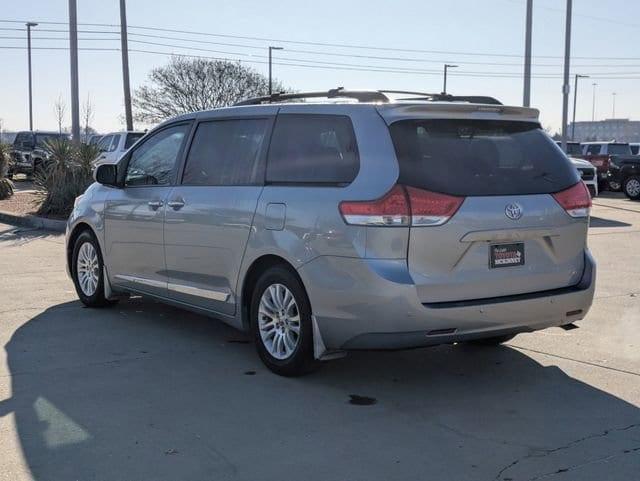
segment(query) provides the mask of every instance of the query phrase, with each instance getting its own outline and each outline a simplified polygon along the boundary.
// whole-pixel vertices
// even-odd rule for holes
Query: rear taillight
[[[401,185],[395,185],[389,192],[379,199],[371,201],[345,201],[340,203],[339,209],[346,223],[354,225],[383,226],[432,226],[444,224],[453,216],[463,202],[464,198],[447,195]]]
[[[578,218],[588,217],[590,212],[591,204],[591,196],[586,186],[583,181],[581,181],[571,187],[563,191],[553,194],[554,199],[560,204],[571,217]]]

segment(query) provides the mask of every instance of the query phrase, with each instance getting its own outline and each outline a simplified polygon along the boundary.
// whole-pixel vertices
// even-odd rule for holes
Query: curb
[[[64,220],[51,219],[32,215],[17,215],[10,213],[0,211],[0,222],[4,222],[15,225],[43,229],[58,232],[65,232],[66,228],[66,221]]]

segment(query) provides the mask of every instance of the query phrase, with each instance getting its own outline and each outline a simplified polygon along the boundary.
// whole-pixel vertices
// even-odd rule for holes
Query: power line
[[[347,71],[354,71],[387,73],[410,74],[432,76],[441,76],[441,71],[411,70],[399,68],[389,68],[363,65],[350,67],[294,63],[296,61],[277,61],[275,65],[306,68]],[[243,60],[226,57],[219,57],[147,50],[139,49],[129,49],[130,52],[160,55],[228,61],[253,64],[267,64],[267,61],[259,60]],[[461,72],[450,75],[458,77],[487,78],[519,78],[522,74],[494,72]],[[633,80],[640,79],[640,72],[622,73],[593,74],[591,78],[604,79]],[[78,50],[91,51],[100,51],[119,52],[120,48],[104,48],[82,47]],[[32,47],[33,50],[52,50],[67,51],[68,47]],[[560,78],[561,75],[534,75],[533,78],[552,79]],[[0,49],[25,49],[25,47],[15,46],[0,46]]]
[[[185,34],[192,35],[269,42],[287,43],[301,45],[311,45],[321,47],[348,48],[353,49],[421,53],[429,53],[433,54],[490,57],[523,58],[522,54],[493,53],[416,49],[377,46],[340,43],[333,43],[293,40],[248,36],[224,34],[176,29],[135,25],[128,25],[129,29],[134,29]],[[571,56],[575,59],[592,60],[640,60],[640,57],[599,57]],[[93,23],[79,23],[84,26],[119,28],[119,24]],[[561,59],[563,56],[534,55],[533,58]],[[42,21],[37,21],[42,24],[57,25],[66,25],[66,22]],[[79,33],[110,33],[117,34],[120,32],[106,31],[79,31]],[[15,23],[23,23],[17,20],[0,20],[0,22]],[[38,29],[42,31],[58,31],[63,32],[67,30],[56,30]]]

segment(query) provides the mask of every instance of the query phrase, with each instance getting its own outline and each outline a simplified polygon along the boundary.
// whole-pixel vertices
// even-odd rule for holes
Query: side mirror
[[[97,182],[101,184],[116,187],[118,187],[117,170],[117,166],[114,164],[102,164],[97,167],[95,177]]]

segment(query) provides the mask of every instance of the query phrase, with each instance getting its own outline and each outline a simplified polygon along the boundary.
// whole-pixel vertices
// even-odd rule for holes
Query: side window
[[[98,149],[99,147],[100,151],[107,152],[110,146],[113,136],[109,135],[104,137],[103,137],[98,144]]]
[[[170,183],[172,174],[185,137],[190,129],[187,123],[166,128],[154,134],[132,152],[127,168],[125,180],[125,186],[144,185],[166,185]]]
[[[203,122],[199,124],[193,139],[186,162],[182,182],[185,185],[252,185],[260,182],[260,156],[268,124],[267,119],[239,119],[237,120],[222,120]]]
[[[353,181],[359,171],[359,160],[356,140],[350,117],[337,115],[293,114],[282,114],[277,117],[269,152],[266,178],[268,182],[283,183],[308,183],[347,184]]]
[[[592,144],[587,146],[586,154],[589,155],[599,155],[601,150],[601,145],[597,144]]]
[[[115,151],[117,149],[120,139],[120,135],[114,135],[112,139],[111,143],[108,147],[108,151],[111,152]]]

